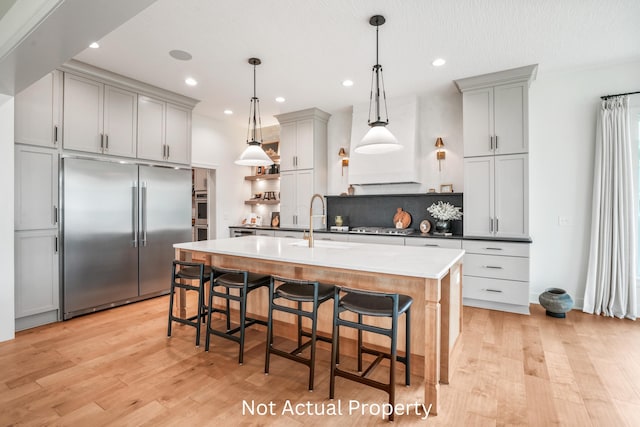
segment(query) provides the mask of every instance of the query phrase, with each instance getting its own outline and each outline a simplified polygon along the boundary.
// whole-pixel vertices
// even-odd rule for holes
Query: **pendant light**
[[[235,162],[235,164],[246,166],[268,166],[274,163],[272,159],[265,153],[261,146],[262,142],[261,123],[259,108],[259,100],[256,95],[256,66],[261,64],[261,60],[257,58],[249,58],[248,63],[254,66],[253,75],[253,83],[254,91],[250,103],[250,110],[247,137],[247,142],[248,146],[241,155]],[[260,138],[258,142],[257,138],[258,133]]]
[[[378,28],[386,22],[385,18],[380,15],[371,16],[369,24],[376,27],[376,63],[372,69],[372,76],[370,97],[368,125],[370,129],[361,141],[354,149],[355,152],[365,154],[378,154],[401,150],[402,146],[386,127],[389,123],[386,102],[386,95],[384,87],[383,71],[378,59]],[[382,87],[382,95],[385,120],[381,119],[380,90]],[[372,106],[375,106],[375,114],[373,122],[371,116]],[[375,83],[375,101],[374,98],[374,81]]]

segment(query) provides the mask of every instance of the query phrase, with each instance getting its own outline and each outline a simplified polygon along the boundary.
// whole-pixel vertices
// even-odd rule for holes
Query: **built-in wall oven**
[[[208,223],[208,197],[206,191],[202,191],[200,192],[196,192],[194,197],[195,203],[195,225],[202,225],[206,226]]]
[[[200,225],[196,224],[194,227],[194,233],[193,240],[195,241],[199,241],[208,240],[208,226],[206,225]]]

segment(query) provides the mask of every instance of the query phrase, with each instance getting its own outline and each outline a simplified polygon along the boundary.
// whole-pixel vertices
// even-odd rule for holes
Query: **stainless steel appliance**
[[[411,228],[402,229],[387,227],[354,227],[349,231],[353,233],[374,234],[402,235],[409,235],[415,233],[415,229]]]
[[[201,241],[208,240],[208,226],[206,225],[195,225],[194,228],[194,241]]]
[[[194,200],[195,202],[195,224],[200,225],[208,225],[208,196],[206,191],[201,192],[195,192]]]
[[[237,229],[232,229],[232,237],[240,237],[253,235],[257,234],[255,229],[239,229],[235,228]]]
[[[174,257],[173,243],[191,241],[191,175],[189,170],[131,164],[71,157],[63,159],[62,206],[63,309],[64,319],[168,292],[171,263]]]

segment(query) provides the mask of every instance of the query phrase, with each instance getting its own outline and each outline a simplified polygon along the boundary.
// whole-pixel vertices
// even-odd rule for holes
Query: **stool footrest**
[[[390,393],[393,384],[384,383],[367,378],[362,375],[358,375],[347,371],[342,370],[337,367],[334,370],[336,376],[338,376],[360,383],[382,390],[388,393]]]
[[[365,370],[361,375],[362,378],[366,378],[380,363],[385,357],[385,354],[379,353],[376,358]]]
[[[362,346],[361,349],[362,352],[365,353],[377,356],[382,356],[382,357],[387,359],[391,359],[391,354],[389,353],[383,352],[378,350],[372,349]],[[397,361],[405,364],[406,365],[407,358],[399,355],[396,355],[396,359]]]

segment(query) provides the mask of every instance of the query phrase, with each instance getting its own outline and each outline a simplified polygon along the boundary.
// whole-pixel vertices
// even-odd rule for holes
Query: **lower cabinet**
[[[15,306],[16,330],[21,330],[57,321],[59,317],[60,302],[59,297],[59,246],[57,229],[45,229],[47,230],[15,231]]]
[[[432,238],[418,238],[405,238],[405,246],[428,247],[442,248],[461,249],[462,247],[462,240],[458,239]]]
[[[404,245],[404,237],[394,236],[388,236],[382,235],[382,236],[359,234],[350,234],[348,239],[349,242],[362,243],[374,243],[378,244],[399,245]]]
[[[314,230],[314,239],[316,240],[335,241],[339,241],[346,242],[350,239],[348,239],[348,234],[344,233],[343,234],[327,232],[315,232]]]
[[[463,300],[464,305],[523,314],[529,314],[529,243],[519,243],[487,241],[463,240],[462,245],[466,252],[464,259]]]
[[[255,231],[255,235],[259,236],[263,236],[274,237],[275,235],[275,231],[273,230],[256,229]]]
[[[293,231],[279,230],[275,230],[274,233],[274,237],[289,238],[298,239],[302,239],[305,233],[304,231]]]

